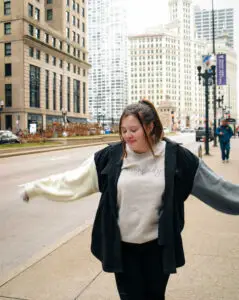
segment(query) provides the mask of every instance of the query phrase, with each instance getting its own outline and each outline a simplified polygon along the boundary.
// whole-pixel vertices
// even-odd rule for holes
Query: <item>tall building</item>
[[[89,61],[92,66],[89,75],[89,99],[90,111],[93,119],[102,121],[102,116],[107,125],[118,121],[123,109],[127,103],[127,31],[126,8],[126,0],[88,0],[89,44]]]
[[[129,97],[132,103],[140,98],[145,97],[152,101],[157,107],[162,102],[169,101],[176,109],[174,116],[178,121],[178,125],[182,127],[188,126],[193,127],[198,126],[204,119],[204,100],[202,90],[199,86],[198,82],[196,65],[199,57],[202,57],[205,46],[205,42],[195,40],[195,34],[191,0],[169,0],[170,23],[160,28],[156,28],[152,29],[140,36],[131,36],[129,39],[130,43],[129,82]]]
[[[2,58],[0,62],[0,100],[4,100],[4,106],[1,116],[1,129],[13,128],[13,130],[29,128],[32,123],[36,123],[38,128],[43,128],[54,122],[62,122],[62,112],[66,112],[70,122],[82,122],[86,120],[88,115],[88,70],[90,66],[88,63],[87,40],[86,0],[5,0],[0,2],[0,19],[1,23],[0,44],[0,54]]]
[[[180,47],[180,37],[178,34],[178,28],[157,28],[149,30],[145,34],[129,36],[129,99],[131,103],[136,102],[142,98],[146,98],[154,103],[157,108],[164,102],[169,102],[176,110],[174,114],[179,126],[198,126],[204,119],[204,100],[202,91],[198,84],[196,72],[196,65],[190,66],[191,59],[184,59],[183,53]],[[192,50],[193,62],[197,57],[201,57],[206,46],[205,42],[198,41],[193,44]],[[189,79],[189,73],[192,68],[193,78]],[[182,75],[182,65],[185,66],[186,71]]]
[[[234,46],[235,39],[234,38],[234,9],[217,9],[219,10],[215,10],[214,17],[215,15],[215,36],[218,37],[224,33],[227,32],[227,33],[229,37],[229,46],[233,48]],[[197,30],[198,37],[201,39],[208,40],[212,41],[212,11],[210,10],[203,9],[201,10],[197,5],[194,10],[194,18]]]

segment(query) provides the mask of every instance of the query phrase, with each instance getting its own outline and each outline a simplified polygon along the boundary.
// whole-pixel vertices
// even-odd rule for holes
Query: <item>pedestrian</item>
[[[223,163],[227,162],[227,163],[229,162],[230,152],[230,140],[233,135],[233,132],[226,119],[223,119],[221,123],[221,126],[217,128],[216,133],[219,137],[220,146],[221,152],[222,161]]]
[[[127,106],[122,113],[119,126],[121,142],[106,147],[87,160],[78,169],[27,184],[25,188],[24,200],[28,201],[35,196],[41,195],[56,201],[72,201],[97,192],[101,192],[101,197],[93,226],[91,248],[93,255],[100,260],[104,271],[114,273],[118,291],[121,300],[165,300],[165,292],[170,274],[175,273],[177,268],[185,264],[185,260],[181,235],[184,225],[184,201],[192,194],[208,205],[221,212],[234,215],[239,215],[239,186],[225,181],[206,166],[204,162],[185,148],[163,137],[163,127],[153,104],[144,100],[138,103]]]

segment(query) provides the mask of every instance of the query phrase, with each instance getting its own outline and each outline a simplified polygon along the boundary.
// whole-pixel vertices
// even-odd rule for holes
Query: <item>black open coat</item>
[[[163,196],[163,207],[159,210],[160,215],[158,225],[158,244],[162,246],[163,250],[163,264],[164,272],[169,274],[176,272],[176,268],[185,264],[185,260],[182,242],[181,233],[184,227],[184,202],[191,193],[201,199],[202,201],[220,211],[231,214],[239,214],[239,203],[238,199],[239,191],[239,186],[228,183],[214,173],[200,160],[188,150],[173,142],[166,140],[165,163],[165,190]],[[107,272],[123,272],[121,252],[121,238],[118,223],[117,190],[117,183],[121,172],[123,148],[121,142],[114,145],[106,147],[95,154],[95,162],[98,178],[100,192],[102,193],[95,219],[92,234],[91,252],[102,262],[103,270]],[[232,190],[232,196],[228,196],[228,190]],[[150,201],[150,199],[145,199],[145,201]]]

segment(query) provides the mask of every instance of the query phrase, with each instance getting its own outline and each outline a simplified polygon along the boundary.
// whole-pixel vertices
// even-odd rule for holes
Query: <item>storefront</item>
[[[43,116],[39,114],[32,114],[28,113],[28,129],[30,132],[30,128],[32,125],[30,124],[36,124],[36,130],[44,129],[43,128]]]

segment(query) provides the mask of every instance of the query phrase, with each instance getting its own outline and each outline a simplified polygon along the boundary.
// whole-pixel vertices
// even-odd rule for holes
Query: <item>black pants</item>
[[[163,273],[162,262],[162,254],[161,247],[157,244],[157,240],[142,244],[138,244],[122,243],[122,252],[124,273],[115,273],[116,283],[121,300],[165,300],[165,292],[169,276],[169,275]]]

